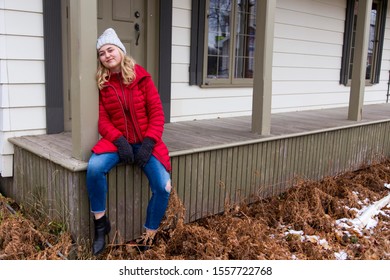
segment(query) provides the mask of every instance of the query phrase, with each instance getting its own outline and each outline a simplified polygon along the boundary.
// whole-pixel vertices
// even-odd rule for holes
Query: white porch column
[[[271,112],[272,90],[272,77],[273,55],[274,28],[276,1],[274,0],[265,0],[263,1],[257,1],[256,28],[256,36],[255,40],[256,44],[254,59],[255,59],[253,94],[252,115],[252,132],[264,135],[269,135],[271,128]]]
[[[353,58],[353,64],[351,86],[350,92],[348,120],[360,121],[362,118],[362,111],[364,100],[365,80],[367,57],[368,46],[369,40],[369,32],[371,12],[372,0],[359,0],[358,9],[356,33],[354,57]]]
[[[91,153],[91,149],[98,139],[97,121],[98,119],[98,92],[95,80],[95,75],[97,64],[96,46],[97,30],[97,0],[71,0],[69,3],[70,31],[69,29],[70,39],[70,80],[72,120],[72,154],[76,159],[87,161]]]

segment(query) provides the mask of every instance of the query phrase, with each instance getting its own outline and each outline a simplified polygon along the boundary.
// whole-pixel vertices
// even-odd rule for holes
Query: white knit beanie
[[[118,47],[126,54],[126,50],[124,45],[123,44],[120,40],[113,28],[107,28],[98,39],[96,47],[98,51],[103,45],[110,44],[114,45]]]

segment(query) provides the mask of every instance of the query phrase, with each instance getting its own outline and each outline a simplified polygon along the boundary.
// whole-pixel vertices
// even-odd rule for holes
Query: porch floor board
[[[361,122],[352,121],[347,119],[348,115],[348,107],[272,114],[271,119],[271,134],[267,136],[262,136],[251,132],[251,116],[246,116],[170,123],[166,124],[163,138],[168,147],[171,156],[179,155],[187,153],[191,153],[191,151],[208,150],[226,145],[238,145],[242,142],[255,141],[265,141],[275,138],[286,137],[293,134],[302,134],[335,129],[342,127],[361,125],[367,123],[387,121],[390,120],[390,103],[381,104],[365,105],[363,109],[363,117]],[[19,137],[9,139],[12,143],[38,155],[53,161],[73,171],[80,171],[86,169],[87,163],[82,161],[77,160],[72,157],[72,144],[71,133],[66,132],[58,134]]]

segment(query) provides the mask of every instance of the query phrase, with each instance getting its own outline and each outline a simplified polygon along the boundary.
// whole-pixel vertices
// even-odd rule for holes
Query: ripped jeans
[[[151,198],[148,203],[146,219],[144,226],[146,229],[157,230],[161,221],[165,214],[169,198],[171,185],[170,180],[170,175],[163,165],[152,155],[150,159],[143,169],[143,171],[148,179],[152,194]],[[91,212],[96,213],[100,213],[106,211],[107,181],[107,173],[120,162],[118,153],[113,153],[95,154],[93,153],[89,161],[87,171],[87,187],[91,208]],[[140,146],[136,144],[137,145],[132,145],[135,154],[136,154]]]

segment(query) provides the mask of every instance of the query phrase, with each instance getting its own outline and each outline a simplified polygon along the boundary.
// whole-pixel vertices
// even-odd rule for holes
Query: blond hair
[[[127,85],[134,81],[136,76],[134,68],[136,63],[134,59],[131,57],[124,54],[122,50],[118,49],[121,56],[121,71],[123,79],[124,84]],[[104,85],[110,78],[110,74],[111,74],[110,70],[103,65],[100,60],[101,59],[98,59],[99,63],[99,66],[98,66],[96,75],[97,85],[99,89],[102,89]]]

